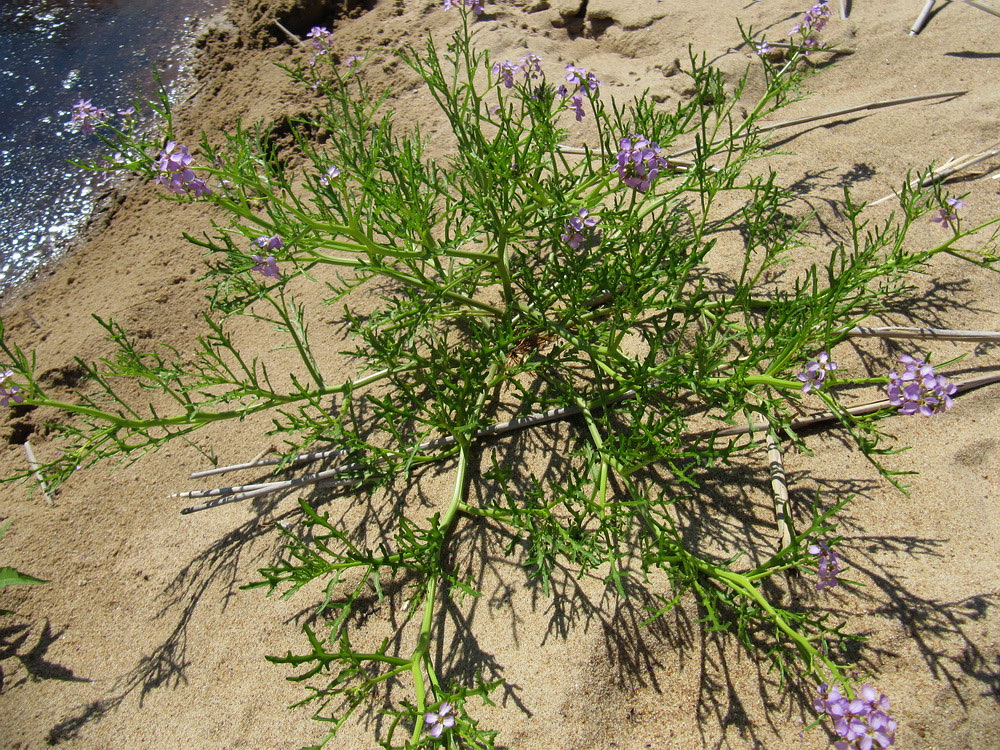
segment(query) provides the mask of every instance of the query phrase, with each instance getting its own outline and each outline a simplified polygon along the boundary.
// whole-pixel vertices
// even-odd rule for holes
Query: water
[[[153,90],[152,68],[164,70],[167,82],[182,80],[189,54],[192,19],[217,13],[227,5],[225,0],[0,0],[0,257],[0,292],[31,275],[39,266],[55,258],[85,222],[101,179],[67,163],[68,158],[87,158],[95,154],[99,143],[68,128],[72,105],[80,99],[92,99],[94,105],[114,110],[126,107],[140,85],[147,93]]]

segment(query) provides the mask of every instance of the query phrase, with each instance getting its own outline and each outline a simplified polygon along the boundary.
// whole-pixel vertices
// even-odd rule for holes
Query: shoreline
[[[87,234],[102,201],[128,181],[124,176],[89,173],[66,162],[78,158],[89,159],[98,155],[101,145],[96,138],[70,134],[65,126],[51,137],[67,141],[46,143],[41,151],[54,154],[58,161],[52,166],[65,168],[68,172],[59,188],[43,181],[42,190],[53,198],[46,204],[60,207],[57,213],[41,211],[30,229],[19,229],[17,236],[27,243],[18,248],[34,246],[31,251],[20,249],[13,255],[23,258],[0,283],[0,304],[18,296],[17,289],[47,275],[46,271],[74,248],[87,241]],[[199,39],[211,25],[226,14],[226,10],[212,10],[208,5],[220,6],[220,0],[200,0],[207,12],[190,14],[171,26],[157,18],[145,36],[162,44],[145,51],[140,58],[149,62],[127,68],[126,78],[102,79],[103,74],[83,75],[88,83],[77,92],[78,99],[102,83],[109,87],[103,94],[112,101],[104,102],[109,108],[123,107],[138,89],[149,90],[153,83],[151,69],[160,71],[172,101],[179,106],[195,83],[193,67],[198,53]],[[124,11],[118,12],[101,21],[99,28],[117,29],[123,23],[129,28],[136,11],[134,3]],[[76,43],[71,63],[80,64],[92,57],[94,31]],[[39,75],[51,78],[54,74],[44,67]],[[43,162],[31,160],[32,169],[38,170]],[[187,9],[199,2],[186,2],[183,7]],[[12,197],[7,211],[18,201]],[[49,112],[54,120],[59,121],[57,113]],[[59,226],[50,226],[58,216]],[[61,149],[73,150],[60,156]]]

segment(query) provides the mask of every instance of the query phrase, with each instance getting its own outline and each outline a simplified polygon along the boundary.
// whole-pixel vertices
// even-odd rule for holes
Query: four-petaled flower
[[[328,186],[331,180],[340,176],[341,172],[338,167],[331,165],[319,179],[319,183],[324,186]]]
[[[0,373],[0,406],[7,406],[12,401],[15,403],[21,403],[25,400],[18,385],[12,385],[8,387],[1,387],[4,381],[13,375],[13,371],[8,369]]]
[[[950,409],[953,405],[952,396],[957,392],[957,387],[946,380],[944,376],[935,374],[933,367],[920,358],[915,358],[909,355],[901,355],[898,360],[905,366],[902,373],[890,372],[887,392],[889,403],[899,407],[899,412],[907,415],[917,413],[927,416]]]
[[[480,13],[484,12],[484,0],[464,0],[464,6],[471,8],[474,13]],[[463,4],[462,0],[444,0],[444,10],[449,10],[454,6],[460,6]]]
[[[67,125],[78,128],[81,133],[85,135],[91,135],[94,131],[94,124],[98,122],[104,122],[107,117],[107,112],[105,108],[99,108],[92,105],[90,100],[81,100],[73,105],[71,120]]]
[[[265,258],[255,253],[252,258],[256,265],[251,269],[261,274],[266,277],[277,279],[281,278],[280,271],[277,266],[276,259],[273,255]]]
[[[586,69],[577,67],[569,63],[566,67],[567,74],[565,78],[566,81],[575,84],[576,91],[588,91],[591,93],[596,93],[601,83],[596,75]]]
[[[450,728],[455,725],[455,718],[451,714],[452,708],[451,704],[447,702],[442,702],[436,712],[427,712],[424,717],[425,724],[429,727],[429,732],[433,737],[437,738],[441,736],[445,729]]]
[[[897,721],[888,714],[889,699],[870,685],[864,685],[858,690],[854,699],[847,699],[837,686],[829,686],[825,683],[818,686],[819,697],[814,702],[814,708],[818,713],[825,714],[832,719],[834,730],[840,739],[833,744],[837,750],[869,750],[890,747],[894,742]]]
[[[196,177],[191,167],[193,159],[185,145],[170,141],[165,146],[159,156],[154,162],[154,167],[160,171],[160,175],[156,178],[156,182],[165,186],[169,191],[179,195],[193,193],[196,198],[211,194],[211,188],[201,179]]]
[[[838,555],[823,541],[818,541],[807,548],[810,554],[817,556],[818,578],[816,585],[817,590],[834,587],[838,584],[837,575],[844,570],[840,563]]]
[[[515,83],[514,77],[519,73],[523,73],[525,81],[541,76],[541,57],[533,53],[527,53],[519,62],[515,63],[509,60],[494,63],[491,69],[493,74],[499,76],[505,88],[512,89]]]
[[[961,200],[949,197],[946,201],[950,208],[941,208],[936,215],[932,217],[932,221],[939,223],[945,228],[949,228],[952,222],[957,222],[959,217],[956,212],[964,208],[966,204]]]
[[[805,395],[812,390],[818,390],[826,377],[827,372],[838,369],[837,363],[829,359],[829,354],[825,351],[819,353],[816,360],[808,362],[804,371],[797,373],[796,377],[803,382],[802,391]]]
[[[617,163],[615,170],[625,184],[640,192],[646,192],[657,177],[660,171],[667,166],[667,161],[658,155],[659,148],[658,143],[650,141],[643,135],[633,134],[621,139],[619,143],[620,150],[617,154]]]
[[[276,250],[282,248],[284,244],[283,240],[277,235],[269,236],[260,236],[253,241],[258,245],[256,246],[270,250]]]
[[[600,217],[594,216],[590,216],[588,209],[584,208],[579,211],[578,216],[572,217],[565,226],[565,232],[560,237],[561,240],[569,244],[572,249],[577,249],[585,240],[584,232],[586,228],[593,228],[598,222]]]

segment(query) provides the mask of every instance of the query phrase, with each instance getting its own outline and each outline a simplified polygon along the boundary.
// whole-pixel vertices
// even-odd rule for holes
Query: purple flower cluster
[[[567,223],[565,227],[565,232],[560,237],[561,240],[569,244],[572,249],[578,249],[585,240],[584,231],[588,228],[592,228],[598,224],[599,217],[589,215],[589,211],[585,208],[579,210],[578,216],[572,217]]]
[[[259,273],[268,278],[281,279],[281,274],[277,264],[275,256],[271,255],[264,257],[258,254],[252,254],[252,259],[256,264],[251,270]],[[276,235],[271,236],[261,236],[256,238],[254,242],[259,248],[270,250],[279,250],[285,245],[280,236]]]
[[[185,145],[170,141],[166,145],[159,157],[154,163],[155,168],[160,171],[160,175],[156,178],[156,182],[165,186],[169,191],[179,195],[192,194],[196,197],[202,197],[211,194],[211,188],[201,179],[196,177],[191,167],[193,159]]]
[[[939,223],[945,228],[949,228],[952,222],[957,222],[959,217],[956,212],[964,208],[966,204],[962,201],[958,199],[949,197],[946,201],[950,208],[941,208],[938,212],[932,219],[933,222]]]
[[[830,16],[830,12],[828,0],[820,0],[806,11],[801,21],[791,28],[790,33],[793,35],[801,32],[805,36],[809,36],[814,33],[820,31],[826,24]]]
[[[844,569],[840,562],[839,557],[824,541],[818,541],[808,547],[808,552],[817,556],[818,575],[819,579],[815,588],[820,591],[827,588],[833,588],[838,584],[837,575]]]
[[[909,355],[901,355],[898,360],[905,366],[902,373],[890,372],[887,390],[889,403],[899,407],[899,412],[907,415],[917,413],[927,416],[950,409],[953,405],[952,396],[956,393],[957,387],[946,380],[944,376],[935,374],[933,367],[920,358],[915,358]]]
[[[581,121],[585,115],[583,108],[584,95],[588,93],[595,94],[601,85],[595,74],[583,68],[569,64],[566,67],[567,74],[565,80],[573,85],[570,89],[564,84],[557,89],[557,94],[564,99],[570,98],[570,106],[574,111],[576,120]]]
[[[474,13],[480,13],[484,12],[484,0],[464,0],[464,6],[471,8]],[[459,7],[463,4],[463,0],[444,0],[444,10],[449,10],[454,6]]]
[[[252,258],[255,264],[251,270],[259,273],[268,278],[281,279],[281,274],[278,268],[275,256],[268,256],[265,258],[258,254],[252,254]]]
[[[81,100],[73,105],[71,120],[67,125],[76,128],[83,134],[88,136],[94,133],[94,124],[100,122],[104,122],[108,117],[106,108],[99,108],[92,105],[90,100]]]
[[[0,373],[0,406],[7,406],[12,401],[15,403],[22,403],[24,399],[19,386],[13,385],[6,387],[1,387],[4,381],[13,375],[13,370],[7,369]]]
[[[655,142],[650,141],[643,135],[633,134],[621,139],[619,143],[620,150],[617,154],[617,164],[615,170],[625,184],[640,192],[646,192],[661,170],[667,168],[667,160],[658,155],[659,145]]]
[[[803,16],[802,20],[790,29],[790,35],[801,34],[803,38],[801,46],[807,56],[819,46],[814,34],[818,33],[826,24],[830,15],[828,0],[818,0]]]
[[[314,66],[319,56],[327,55],[329,52],[333,36],[331,31],[323,27],[316,27],[312,28],[306,36],[314,52],[311,57],[308,64]]]
[[[804,371],[797,373],[796,377],[803,382],[802,391],[805,395],[814,390],[818,390],[825,379],[828,372],[838,368],[837,363],[830,360],[829,354],[825,351],[819,353],[816,360],[808,362]]]
[[[540,63],[542,58],[534,53],[529,53],[516,63],[507,60],[495,63],[492,67],[493,75],[499,75],[506,89],[513,88],[515,76],[522,72],[526,81],[540,77],[542,73]]]
[[[451,703],[443,702],[436,712],[426,712],[424,719],[425,723],[429,728],[429,732],[433,737],[437,738],[441,736],[445,729],[450,728],[455,725],[455,717],[451,715],[452,709]]]
[[[894,742],[897,721],[888,714],[889,701],[886,695],[878,693],[871,685],[863,685],[857,692],[857,697],[851,700],[841,694],[839,688],[823,683],[818,688],[820,696],[814,702],[814,708],[818,713],[825,714],[833,720],[834,730],[840,739],[833,744],[837,750],[867,750],[890,747]]]

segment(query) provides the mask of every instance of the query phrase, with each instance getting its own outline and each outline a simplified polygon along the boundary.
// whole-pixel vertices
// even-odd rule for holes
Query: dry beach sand
[[[295,494],[263,498],[184,517],[172,492],[201,485],[185,478],[208,464],[200,450],[210,447],[224,464],[249,459],[267,447],[260,420],[207,430],[127,467],[87,469],[62,487],[53,506],[21,484],[0,486],[0,516],[15,522],[0,546],[0,563],[51,581],[50,585],[4,589],[1,607],[18,613],[0,621],[0,747],[170,748],[297,747],[323,735],[306,710],[285,708],[305,694],[263,656],[302,649],[300,626],[315,601],[310,591],[286,601],[239,589],[281,549],[273,523],[294,520]],[[962,395],[953,411],[930,419],[896,417],[890,429],[912,450],[887,459],[893,469],[919,472],[907,497],[894,490],[834,431],[808,437],[813,456],[792,452],[785,458],[793,502],[805,505],[820,490],[826,503],[846,492],[858,495],[842,518],[843,557],[860,588],[835,590],[815,600],[868,636],[861,665],[892,700],[900,748],[1000,748],[1000,385]],[[508,748],[820,748],[828,741],[822,730],[799,734],[812,719],[809,695],[778,688],[774,675],[727,637],[705,634],[692,601],[646,628],[643,591],[624,601],[597,578],[559,580],[555,600],[529,585],[515,555],[471,531],[462,537],[463,559],[479,566],[482,597],[446,615],[446,641],[465,661],[441,657],[451,672],[503,671],[496,707],[471,708]],[[1000,19],[960,2],[939,3],[921,35],[908,35],[923,0],[857,0],[845,21],[835,15],[823,33],[843,54],[817,56],[810,97],[785,110],[788,119],[881,100],[962,89],[960,96],[859,113],[779,131],[770,163],[797,192],[800,213],[817,213],[816,243],[837,220],[833,203],[848,185],[858,200],[873,201],[899,188],[909,170],[995,146],[1000,136]],[[163,203],[155,185],[132,182],[107,197],[78,247],[0,307],[11,341],[36,351],[47,385],[68,389],[79,375],[73,358],[97,359],[112,352],[92,314],[115,318],[147,343],[187,348],[200,332],[203,257],[181,237],[209,227],[209,207]],[[509,0],[488,3],[478,40],[499,60],[536,52],[552,77],[569,62],[594,70],[604,83],[603,96],[629,97],[645,89],[667,108],[690,93],[675,61],[702,51],[732,79],[755,60],[740,38],[736,20],[780,40],[809,4],[788,0],[630,0]],[[239,119],[273,121],[305,109],[309,100],[276,65],[302,54],[273,24],[275,18],[302,36],[314,25],[333,25],[335,50],[341,57],[373,49],[365,75],[392,88],[399,122],[418,122],[433,135],[442,119],[391,49],[430,33],[442,39],[459,21],[433,1],[379,0],[366,6],[311,0],[234,0],[227,19],[216,19],[202,37],[198,79],[180,117],[187,142],[202,128],[214,135]],[[941,260],[895,323],[1000,331],[997,276],[957,262]],[[770,503],[765,456],[757,450],[732,475],[718,506],[750,508],[746,516],[716,516],[705,533],[739,533],[741,523],[766,540]],[[5,472],[24,465],[27,436],[41,456],[50,451],[42,411],[0,413],[0,453]],[[968,193],[966,219],[977,222],[1000,214],[999,158],[964,171],[948,185],[952,194]],[[539,469],[578,432],[573,424],[555,424],[496,444],[526,471]],[[968,353],[951,371],[962,379],[1000,367],[997,345],[924,343],[937,361]],[[430,515],[450,484],[445,470],[425,472],[409,491],[416,519]],[[314,324],[321,360],[337,365],[340,333],[332,307]],[[356,749],[373,747],[378,718],[364,715],[329,746]],[[867,342],[864,357],[845,345],[841,363],[886,362],[905,348]],[[352,515],[352,494],[320,490],[306,494],[337,517]],[[393,601],[373,605],[357,637],[374,639],[393,614]],[[929,246],[946,230],[928,221],[909,239],[915,248]],[[248,349],[268,358],[267,344],[247,325],[236,332]],[[892,201],[870,210],[882,217]]]

